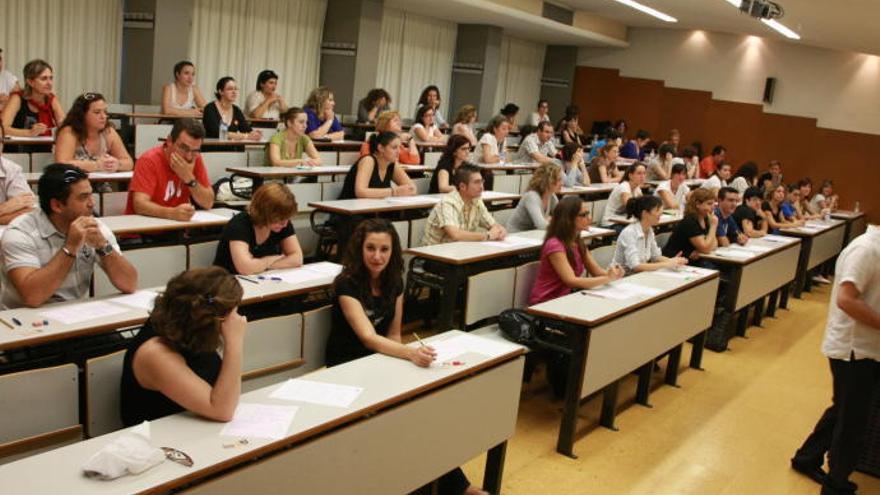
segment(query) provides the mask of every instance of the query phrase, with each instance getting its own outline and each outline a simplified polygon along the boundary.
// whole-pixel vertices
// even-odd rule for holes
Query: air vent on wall
[[[126,12],[123,17],[123,27],[130,29],[153,29],[154,25],[154,14],[149,12]]]
[[[544,2],[542,9],[542,17],[562,23],[570,26],[573,25],[573,18],[574,14],[572,10],[550,3]]]
[[[323,42],[321,46],[321,55],[330,55],[349,56],[353,57],[356,56],[357,49],[357,45],[353,43],[337,42]]]

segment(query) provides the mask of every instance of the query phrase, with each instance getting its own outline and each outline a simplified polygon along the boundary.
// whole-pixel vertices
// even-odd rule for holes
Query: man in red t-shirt
[[[175,121],[170,135],[164,144],[151,149],[138,158],[130,184],[125,214],[137,214],[183,221],[189,220],[195,212],[191,199],[200,207],[206,209],[212,208],[214,200],[214,193],[202,158],[199,153],[206,132],[201,123],[189,118],[182,118]]]
[[[708,179],[725,160],[726,152],[726,147],[717,144],[713,149],[711,155],[702,159],[699,165],[699,177],[701,178]]]

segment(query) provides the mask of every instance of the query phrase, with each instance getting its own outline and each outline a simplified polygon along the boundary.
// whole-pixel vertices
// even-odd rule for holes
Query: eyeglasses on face
[[[187,144],[179,143],[175,143],[175,146],[181,153],[186,154],[197,154],[201,152],[200,148],[193,149],[186,145]]]

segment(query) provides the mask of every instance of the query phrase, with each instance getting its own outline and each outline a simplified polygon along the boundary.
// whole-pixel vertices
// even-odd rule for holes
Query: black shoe
[[[827,474],[820,466],[806,463],[802,461],[797,460],[797,458],[791,458],[791,467],[796,471],[806,476],[819,484],[823,484],[827,476]]]

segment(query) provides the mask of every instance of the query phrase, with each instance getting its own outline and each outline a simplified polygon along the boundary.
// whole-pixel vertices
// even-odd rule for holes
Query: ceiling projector
[[[781,18],[783,16],[784,12],[781,6],[776,2],[768,0],[741,0],[740,6],[740,10],[754,18],[759,19],[764,19],[768,20]]]

